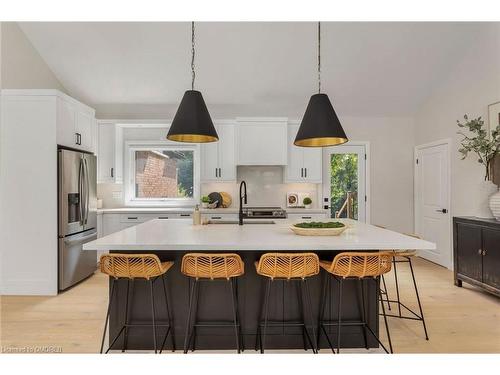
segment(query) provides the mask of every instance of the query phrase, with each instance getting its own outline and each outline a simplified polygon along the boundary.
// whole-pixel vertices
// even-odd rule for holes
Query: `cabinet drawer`
[[[206,213],[202,214],[202,218],[213,221],[219,221],[234,220],[238,220],[238,214],[215,214],[217,213],[211,214],[204,214]]]
[[[140,223],[155,219],[188,219],[192,217],[192,213],[186,212],[188,213],[165,213],[137,214],[132,213],[128,214],[120,214],[120,223]]]
[[[146,214],[137,214],[131,213],[129,214],[120,214],[120,222],[123,223],[141,223],[156,218],[156,215]]]
[[[328,218],[327,214],[316,214],[318,213],[312,214],[303,213],[305,214],[299,214],[293,213],[295,214],[288,214],[288,218],[291,220],[302,220],[307,221],[320,220],[324,220]]]

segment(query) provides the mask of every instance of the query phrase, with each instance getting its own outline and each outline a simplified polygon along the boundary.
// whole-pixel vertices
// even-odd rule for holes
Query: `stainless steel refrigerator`
[[[58,286],[60,291],[68,288],[94,273],[97,264],[96,251],[83,251],[82,247],[84,243],[97,239],[96,161],[96,157],[92,154],[64,149],[58,149]]]

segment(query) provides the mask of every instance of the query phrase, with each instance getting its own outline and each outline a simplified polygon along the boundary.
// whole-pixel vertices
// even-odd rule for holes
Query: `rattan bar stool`
[[[381,295],[383,301],[385,296],[385,301],[387,305],[389,312],[391,309],[391,307],[388,294],[388,291],[385,278],[384,275],[381,275],[381,279],[382,285],[380,285],[380,289]],[[378,225],[376,224],[372,224],[375,226],[382,229],[388,229],[384,226]]]
[[[103,254],[100,259],[100,271],[105,274],[111,277],[111,290],[100,351],[102,354],[108,324],[111,306],[117,292],[116,282],[120,280],[126,280],[127,284],[125,308],[125,320],[121,328],[107,349],[106,354],[112,348],[122,333],[124,333],[123,338],[122,353],[127,349],[128,330],[133,327],[147,327],[151,326],[153,331],[153,340],[155,353],[157,353],[157,327],[166,327],[167,329],[160,348],[160,354],[170,333],[172,347],[172,351],[175,351],[175,342],[169,302],[164,277],[166,273],[172,266],[174,262],[161,262],[157,256],[153,254]],[[132,289],[132,300],[133,296],[133,290],[136,279],[142,279],[149,282],[152,318],[152,324],[134,324],[130,322],[129,309],[129,301],[130,289]],[[155,310],[154,283],[161,278],[165,300],[167,316],[167,324],[158,324]]]
[[[398,307],[398,314],[387,314],[387,316],[410,320],[421,321],[422,323],[426,340],[429,340],[427,329],[422,306],[420,299],[412,262],[412,258],[416,255],[416,250],[394,250],[392,259],[393,265],[396,294],[396,300],[392,300],[387,296],[386,303],[395,303]],[[419,314],[403,303],[400,298],[399,283],[397,269],[397,263],[407,263],[409,267],[416,298],[419,310]],[[404,234],[416,238],[421,238],[414,234]],[[405,309],[410,315],[403,315],[402,309]]]
[[[263,307],[261,312],[261,316],[258,324],[255,351],[260,347],[260,352],[264,354],[266,334],[268,326],[300,326],[303,330],[303,334],[304,350],[307,350],[306,338],[313,352],[317,354],[315,324],[313,319],[309,287],[307,282],[308,278],[319,274],[319,259],[317,255],[313,253],[267,253],[262,255],[259,261],[255,263],[257,274],[268,278],[266,285]],[[269,298],[272,285],[276,280],[301,282],[299,283],[298,301],[302,317],[302,322],[269,321],[268,317],[269,303]],[[304,311],[304,305],[312,332],[312,340],[309,333]]]
[[[192,351],[195,351],[196,341],[196,327],[234,327],[237,352],[240,353],[243,349],[243,342],[241,332],[241,328],[238,305],[237,282],[236,278],[244,274],[244,264],[241,258],[238,254],[230,253],[188,253],[183,256],[181,267],[181,273],[195,280],[190,287],[189,306],[184,342],[184,353],[187,353],[192,341]],[[197,320],[198,303],[199,295],[199,282],[204,281],[213,281],[218,280],[226,281],[229,285],[231,295],[233,322],[202,322]]]
[[[341,326],[362,326],[365,344],[365,346],[368,350],[367,335],[368,331],[373,336],[387,353],[389,352],[368,324],[366,316],[365,299],[365,280],[374,280],[378,293],[377,301],[381,297],[380,284],[378,278],[391,270],[392,253],[388,252],[346,252],[336,255],[333,261],[320,260],[320,266],[331,276],[324,279],[319,318],[318,346],[321,332],[323,332],[333,353],[335,352],[327,331],[325,327],[330,326],[337,326],[337,354],[340,350]],[[342,322],[342,295],[344,280],[351,279],[358,280],[361,284],[361,321],[350,322]],[[324,320],[324,312],[330,289],[330,282],[333,277],[338,283],[339,292],[338,305],[338,317],[337,321],[330,320]],[[393,352],[391,339],[385,311],[384,304],[381,303],[387,336],[389,343],[390,353]]]

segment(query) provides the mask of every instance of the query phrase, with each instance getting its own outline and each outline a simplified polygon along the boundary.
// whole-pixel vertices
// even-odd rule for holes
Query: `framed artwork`
[[[287,207],[297,207],[299,204],[299,198],[298,193],[287,193]]]
[[[488,133],[491,137],[491,132],[498,126],[500,125],[500,101],[488,106]],[[493,159],[492,170],[492,177],[493,181],[496,185],[500,186],[500,154]]]
[[[488,132],[491,136],[491,132],[495,129],[500,125],[500,100],[499,102],[498,102],[488,105]]]

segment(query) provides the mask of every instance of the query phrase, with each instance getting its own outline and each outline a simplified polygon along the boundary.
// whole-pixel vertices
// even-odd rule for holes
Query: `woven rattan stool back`
[[[326,270],[334,275],[345,278],[350,277],[356,277],[360,278],[367,277],[376,277],[385,274],[391,270],[392,259],[393,255],[392,252],[345,252],[337,255],[330,264],[322,265]]]
[[[231,279],[229,278],[240,276],[244,274],[244,264],[241,258],[238,254],[230,253],[188,253],[183,256],[181,267],[181,271],[184,275],[198,279],[202,278],[211,279]]]
[[[162,264],[157,256],[153,254],[106,254],[101,256],[100,261],[100,268],[101,272],[115,278],[143,278],[147,279],[161,275],[165,273],[170,268],[171,262],[167,262]]]
[[[304,278],[316,275],[319,273],[319,257],[314,253],[267,253],[262,255],[259,261],[256,265],[257,274],[271,278],[287,279]]]

